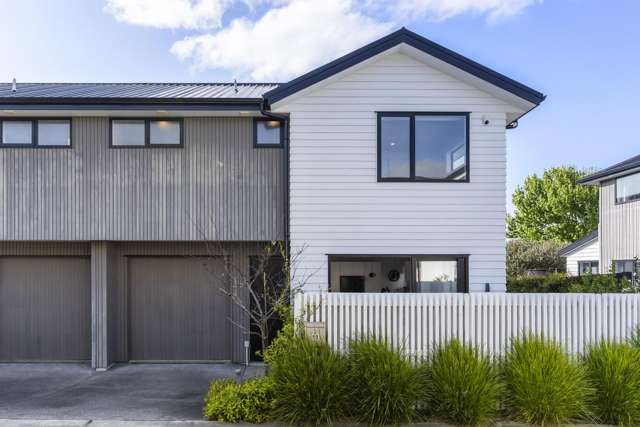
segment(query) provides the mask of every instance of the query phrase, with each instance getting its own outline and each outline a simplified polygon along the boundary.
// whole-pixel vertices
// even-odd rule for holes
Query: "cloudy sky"
[[[0,0],[3,16],[0,28],[0,81],[81,81],[232,81],[285,81],[403,26],[547,94],[546,102],[520,122],[520,128],[508,132],[508,194],[530,173],[539,173],[546,167],[570,163],[582,168],[603,167],[640,153],[640,139],[636,129],[640,114],[640,1],[629,0],[247,0]]]

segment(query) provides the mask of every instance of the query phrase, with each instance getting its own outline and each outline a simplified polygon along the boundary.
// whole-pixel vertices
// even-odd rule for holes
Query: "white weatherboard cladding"
[[[600,249],[599,240],[597,239],[582,247],[570,254],[566,258],[566,263],[567,273],[574,276],[578,275],[578,261],[600,261]],[[606,272],[607,267],[601,271]],[[599,268],[603,268],[601,264]]]
[[[506,141],[506,115],[519,110],[484,92],[402,53],[392,53],[379,58],[292,99],[282,101],[275,111],[291,113],[290,167],[290,230],[293,252],[305,247],[296,267],[297,275],[305,278],[305,290],[322,291],[327,289],[328,275],[327,254],[469,254],[469,282],[471,291],[484,291],[487,282],[493,291],[503,291],[505,287]],[[470,112],[470,154],[471,166],[469,183],[377,183],[376,111]],[[484,119],[491,121],[487,126],[482,123]]]

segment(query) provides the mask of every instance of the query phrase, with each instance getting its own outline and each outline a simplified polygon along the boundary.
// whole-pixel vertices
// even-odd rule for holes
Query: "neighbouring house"
[[[558,256],[566,258],[566,268],[567,274],[574,276],[589,274],[600,274],[600,248],[598,236],[598,230],[596,229],[583,237],[570,244],[558,251]]]
[[[567,271],[572,274],[605,273],[611,270],[617,274],[621,274],[631,277],[640,273],[640,263],[636,262],[640,254],[640,156],[636,156],[589,175],[577,181],[583,185],[597,185],[599,189],[599,228],[559,251],[559,255],[567,257]]]
[[[292,252],[304,249],[296,267],[298,277],[304,277],[304,292],[468,292],[505,291],[506,131],[546,98],[539,92],[407,30],[402,29],[287,83],[184,83],[75,84],[19,83],[0,85],[0,360],[92,360],[92,366],[103,370],[118,361],[179,361],[244,360],[246,336],[238,325],[248,325],[248,318],[222,295],[213,282],[224,275],[225,262],[248,270],[251,258],[269,241],[285,241]]]

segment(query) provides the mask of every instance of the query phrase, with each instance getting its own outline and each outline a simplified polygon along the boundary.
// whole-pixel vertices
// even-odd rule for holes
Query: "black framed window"
[[[127,119],[121,119],[111,118],[110,136],[110,146],[114,148],[162,148],[183,147],[183,121],[180,119],[147,119],[143,118]]]
[[[329,290],[333,292],[405,293],[423,293],[468,292],[468,255],[329,255]]]
[[[599,274],[599,262],[597,261],[578,261],[578,273],[580,276],[590,274],[596,275]]]
[[[5,118],[0,120],[0,147],[17,147],[54,148],[58,147],[65,148],[71,147],[71,119],[50,118],[40,118],[36,119],[28,118]]]
[[[633,201],[640,200],[640,173],[633,174],[622,177],[616,179],[615,183],[616,199],[616,203],[624,203]]]
[[[616,274],[627,273],[633,273],[635,270],[635,261],[633,260],[615,260],[614,263],[615,272]]]
[[[407,181],[434,182],[469,182],[469,113],[414,113],[386,112],[378,114],[378,181],[402,182]]]
[[[278,148],[284,146],[284,140],[283,123],[280,121],[267,118],[254,118],[253,125],[254,143],[254,147],[259,148]]]

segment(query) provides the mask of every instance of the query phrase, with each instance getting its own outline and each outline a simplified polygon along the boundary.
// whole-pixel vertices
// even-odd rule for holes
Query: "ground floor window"
[[[634,271],[634,260],[616,260],[615,262],[614,260],[615,267],[615,271],[617,274],[626,273],[633,273]]]
[[[444,255],[440,256],[428,255],[387,256],[369,255],[329,255],[329,291],[334,292],[361,292],[384,293],[421,292],[466,292],[468,288],[467,272],[468,266],[468,255]]]
[[[579,261],[578,264],[578,271],[579,275],[584,275],[591,274],[595,275],[599,274],[599,262],[597,261]]]

